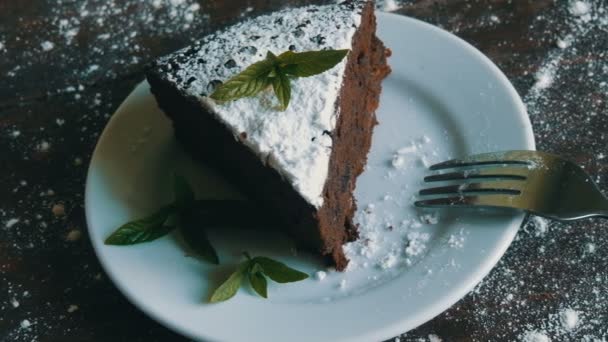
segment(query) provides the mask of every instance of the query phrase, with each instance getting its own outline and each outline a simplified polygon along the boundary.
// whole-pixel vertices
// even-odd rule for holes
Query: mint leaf
[[[309,278],[308,275],[304,273],[297,270],[293,269],[282,263],[266,257],[256,257],[251,260],[258,264],[262,267],[264,274],[270,278],[274,281],[278,283],[284,283],[295,282]]]
[[[285,52],[277,56],[268,50],[266,59],[253,64],[217,88],[209,97],[220,102],[224,102],[255,95],[261,91],[272,85],[283,111],[287,108],[291,97],[291,90],[289,77],[307,77],[319,74],[332,68],[343,60],[350,50],[320,50],[297,53],[290,51]]]
[[[225,301],[233,297],[237,292],[241,285],[245,273],[249,267],[249,261],[245,261],[238,266],[235,272],[232,273],[229,278],[216,289],[212,295],[210,299],[210,303],[215,303]]]
[[[285,52],[278,56],[277,60],[283,72],[289,76],[302,77],[308,77],[322,73],[332,68],[342,61],[349,52],[351,50],[321,50],[317,51],[310,51],[298,53],[290,51]]]
[[[273,83],[272,83],[274,91],[279,101],[281,109],[284,110],[288,107],[290,101],[291,95],[291,90],[290,81],[285,74],[280,68],[275,68],[276,77],[273,78]]]
[[[308,275],[291,268],[282,263],[266,257],[256,257],[252,258],[246,251],[243,254],[247,260],[240,263],[236,271],[219,287],[214,292],[210,299],[212,303],[228,300],[234,296],[238,290],[246,273],[251,286],[261,297],[268,298],[266,276],[279,283],[285,283],[298,281],[308,278]]]
[[[215,249],[209,240],[201,224],[196,221],[196,217],[190,213],[185,212],[180,216],[178,226],[187,245],[205,260],[214,264],[219,264],[219,258]]]
[[[267,282],[264,276],[262,268],[259,264],[253,263],[249,269],[248,276],[250,284],[255,291],[263,298],[267,298]]]
[[[228,101],[255,95],[269,86],[270,82],[268,75],[273,69],[275,65],[274,61],[268,58],[250,66],[243,71],[219,86],[210,96],[213,99],[222,102]]]
[[[276,62],[277,58],[277,56],[273,53],[270,51],[268,51],[267,54],[266,59],[274,63]]]
[[[165,224],[171,214],[175,211],[175,207],[172,204],[161,208],[155,213],[147,217],[137,220],[129,222],[121,226],[105,240],[105,245],[130,245],[137,244],[154,240],[167,234],[176,227]]]
[[[179,175],[175,174],[174,177],[174,187],[175,205],[181,209],[192,204],[195,200],[195,194],[187,180]]]

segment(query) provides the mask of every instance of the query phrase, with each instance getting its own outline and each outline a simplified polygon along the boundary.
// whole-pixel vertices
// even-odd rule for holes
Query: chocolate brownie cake
[[[358,175],[363,171],[370,146],[373,127],[377,123],[374,112],[378,106],[382,80],[390,71],[386,59],[390,54],[375,34],[376,26],[373,1],[353,0],[338,4],[287,9],[245,21],[210,35],[189,47],[155,61],[147,70],[147,77],[160,108],[172,119],[177,139],[192,155],[215,167],[270,215],[275,215],[300,245],[320,252],[341,271],[349,264],[341,248],[344,243],[357,238],[357,230],[352,221],[356,205],[353,193]],[[299,52],[325,49],[350,49],[347,57],[332,69],[316,76],[292,80],[291,102],[285,111],[277,109],[276,101],[271,92],[219,104],[209,97],[218,86],[252,64],[263,59],[269,51],[278,54],[288,50]]]

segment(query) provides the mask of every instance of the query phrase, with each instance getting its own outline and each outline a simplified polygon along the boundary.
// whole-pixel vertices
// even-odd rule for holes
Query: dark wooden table
[[[214,28],[281,7],[315,2],[303,0],[215,0],[201,1],[199,9],[188,1],[101,0],[19,1],[0,0],[0,234],[0,341],[171,341],[183,339],[142,314],[121,295],[103,273],[88,240],[83,211],[83,192],[87,165],[98,136],[117,106],[143,77],[142,66],[152,58],[173,51]],[[539,148],[567,156],[582,164],[608,191],[608,6],[604,0],[586,1],[592,6],[590,13],[581,16],[568,0],[423,0],[402,2],[399,13],[428,21],[460,36],[488,55],[510,78],[528,106]],[[399,338],[403,341],[439,338],[450,341],[517,340],[536,331],[555,340],[608,339],[608,221],[588,220],[570,224],[550,223],[548,229],[531,223],[524,226],[501,262],[478,288],[437,318]],[[578,311],[579,323],[572,331],[564,328],[559,315],[569,308]]]

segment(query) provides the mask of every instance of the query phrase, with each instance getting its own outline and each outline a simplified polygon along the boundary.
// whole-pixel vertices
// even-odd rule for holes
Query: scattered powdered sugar
[[[573,1],[569,9],[570,13],[575,16],[583,16],[589,13],[591,9],[591,8],[590,4],[584,1]]]
[[[43,51],[48,51],[52,50],[55,46],[55,44],[53,42],[49,41],[45,41],[41,43],[41,47]]]
[[[405,157],[399,154],[395,154],[392,159],[391,162],[392,166],[397,169],[400,169],[404,167],[406,162],[406,161]]]
[[[418,256],[426,250],[426,242],[428,242],[430,238],[430,234],[414,231],[407,234],[407,240],[408,238],[407,246],[405,249],[405,254],[408,256]]]
[[[330,70],[319,75],[293,80],[291,101],[286,111],[277,110],[277,98],[270,93],[264,93],[261,97],[250,97],[222,104],[217,103],[208,97],[221,82],[230,78],[244,68],[265,58],[268,51],[278,54],[289,50],[298,51],[320,50],[325,48],[350,50],[353,36],[361,21],[361,11],[366,1],[358,0],[333,5],[292,8],[276,12],[239,23],[224,30],[205,37],[195,44],[160,60],[156,67],[170,82],[175,82],[180,89],[209,107],[230,130],[239,139],[285,178],[310,203],[319,208],[323,203],[322,191],[327,177],[332,144],[332,140],[328,133],[334,130],[337,119],[335,104],[342,84],[346,63],[346,58]]]
[[[317,271],[315,274],[315,278],[320,281],[324,280],[326,278],[327,274],[325,271]]]
[[[47,152],[50,148],[51,146],[49,142],[47,141],[42,141],[37,145],[36,149],[41,152]]]
[[[560,341],[566,339],[570,340],[569,336],[581,325],[581,312],[568,307],[561,309],[557,314],[550,314],[547,318],[542,320],[536,324],[540,327],[531,329],[524,332],[522,336],[522,341],[549,341],[553,339]],[[585,335],[594,340],[590,335]]]
[[[381,10],[386,12],[395,11],[399,9],[400,7],[396,0],[385,0],[383,1],[379,1],[378,4],[379,5]]]
[[[549,87],[553,84],[559,60],[555,60],[550,62],[544,66],[535,74],[536,82],[533,87],[533,91],[539,91],[545,89]]]
[[[93,0],[54,1],[44,16],[36,18],[37,25],[23,25],[20,29],[8,31],[13,35],[0,36],[0,54],[7,49],[22,51],[16,56],[13,64],[1,75],[19,80],[21,76],[26,74],[38,64],[40,50],[46,55],[44,61],[52,64],[56,72],[62,72],[66,76],[48,85],[48,89],[51,93],[66,87],[65,81],[74,84],[91,82],[102,77],[114,77],[136,68],[139,73],[142,64],[158,51],[159,41],[166,52],[185,45],[184,42],[193,41],[197,38],[193,33],[202,31],[209,21],[206,8],[215,4],[207,4],[202,6],[195,0],[123,0],[119,1]],[[44,33],[37,35],[45,38],[24,40],[18,33],[24,30],[37,28],[44,27]],[[86,37],[86,45],[83,45],[83,38]],[[98,36],[87,37],[93,33]]]
[[[438,212],[433,212],[435,213],[430,213],[424,214],[420,216],[420,221],[425,224],[429,224],[434,225],[438,223],[439,221],[439,216]]]
[[[398,260],[398,256],[395,254],[389,254],[383,258],[380,263],[380,267],[383,269],[387,269],[391,268],[397,264]]]
[[[549,221],[546,219],[542,217],[538,216],[532,216],[530,219],[534,227],[535,235],[538,236],[542,236],[546,234],[549,228]]]
[[[412,0],[377,0],[375,1],[376,5],[376,9],[385,12],[393,12],[398,10],[402,8],[405,4],[412,3]],[[339,2],[344,0],[337,0]]]
[[[442,342],[443,340],[438,336],[434,334],[429,334],[428,337],[429,342]]]
[[[552,340],[542,331],[532,330],[524,333],[522,337],[522,341],[525,342],[549,342]]]
[[[555,83],[560,81],[561,75],[564,71],[570,68],[568,64],[564,63],[564,59],[569,59],[578,52],[574,46],[579,40],[584,40],[588,34],[592,34],[597,31],[602,32],[608,28],[608,22],[607,9],[598,2],[592,4],[585,1],[570,1],[567,11],[571,16],[566,19],[566,29],[559,33],[560,38],[556,38],[556,44],[558,48],[549,52],[547,57],[535,74],[536,82],[524,99],[531,115],[536,115],[541,108],[540,105],[548,103],[546,91],[555,86]],[[599,85],[604,79],[600,75],[606,73],[607,69],[591,62],[588,67],[594,69],[599,69],[599,73],[592,72],[587,74],[587,80]],[[598,75],[596,83],[594,76]],[[559,98],[562,103],[564,98]],[[540,17],[542,20],[546,17]]]
[[[21,221],[20,220],[19,218],[11,218],[5,222],[5,226],[6,228],[10,228]]]
[[[392,191],[381,194],[376,201],[358,205],[360,209],[356,212],[354,222],[359,226],[359,239],[342,247],[350,262],[347,271],[353,271],[360,269],[369,269],[382,271],[372,280],[384,279],[404,268],[411,267],[429,251],[428,245],[432,238],[434,230],[441,229],[441,219],[439,211],[416,210],[411,206],[418,188],[407,185],[400,189],[394,186]],[[425,163],[420,162],[421,157],[428,158],[428,164],[431,158],[435,161],[447,159],[447,154],[440,152],[439,148],[427,134],[422,136],[408,139],[405,143],[394,149],[390,156],[390,160],[375,172],[382,173],[389,170],[387,175],[389,179],[398,175],[412,179],[421,178],[426,171]],[[441,241],[446,248],[458,248],[464,245],[465,237],[464,228],[451,234],[451,240],[446,239]],[[431,275],[433,270],[427,269],[426,274]]]
[[[563,328],[569,331],[575,329],[579,322],[579,314],[577,311],[570,308],[566,308],[559,313],[560,321],[562,325]]]
[[[561,49],[565,49],[569,47],[572,43],[572,36],[568,36],[570,35],[567,36],[563,38],[558,38],[557,42],[556,40],[556,45]]]
[[[460,234],[451,234],[448,239],[448,245],[452,248],[463,248],[465,243],[465,238],[464,231],[462,228],[459,233]]]
[[[421,137],[422,138],[414,139],[404,146],[397,149],[393,155],[391,161],[391,165],[398,170],[405,170],[412,167],[416,161],[423,167],[427,167],[431,165],[430,159],[437,156],[437,150],[428,150],[428,144],[431,143],[431,140],[426,134]]]
[[[22,321],[21,320],[20,327],[23,329],[27,329],[31,327],[32,323],[27,319],[26,319]]]

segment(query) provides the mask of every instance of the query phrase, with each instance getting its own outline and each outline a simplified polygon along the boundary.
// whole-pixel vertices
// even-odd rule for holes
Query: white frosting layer
[[[206,105],[232,130],[233,134],[256,153],[260,159],[278,171],[309,202],[317,208],[323,204],[322,192],[327,178],[332,142],[330,134],[335,128],[338,113],[336,103],[342,83],[346,64],[346,59],[332,69],[320,75],[292,80],[292,97],[288,109],[284,111],[277,110],[278,102],[271,90],[257,96],[220,104],[207,97],[220,81],[225,81],[255,62],[264,59],[268,50],[278,55],[286,50],[303,51],[329,49],[350,49],[353,36],[361,21],[361,10],[366,1],[358,0],[339,4],[288,9],[242,22],[205,38],[191,47],[180,51],[160,61],[167,72],[169,80],[177,83],[184,92],[198,98]],[[246,139],[238,138],[242,133],[246,133]]]

